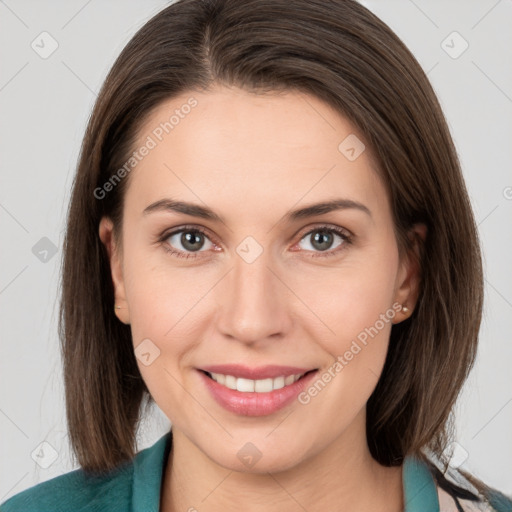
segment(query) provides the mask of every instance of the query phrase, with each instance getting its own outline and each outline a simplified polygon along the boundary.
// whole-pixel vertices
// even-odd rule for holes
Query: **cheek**
[[[159,269],[151,266],[147,263],[138,265],[127,289],[127,295],[129,299],[130,319],[134,344],[136,345],[140,339],[151,338],[158,340],[160,345],[168,350],[170,345],[168,341],[172,339],[173,350],[179,351],[181,345],[180,340],[189,337],[192,333],[186,331],[197,323],[196,313],[204,314],[204,309],[198,304],[211,287],[211,279],[201,277],[201,272],[194,272],[189,270],[181,271],[177,269]]]
[[[151,246],[147,236],[142,228],[133,227],[126,230],[124,235],[125,253],[123,264],[123,270],[125,289],[130,311],[130,322],[135,347],[143,339],[148,338],[158,340],[163,340],[168,332],[184,313],[183,308],[189,294],[184,293],[185,279],[186,275],[176,269],[172,270],[165,265],[165,251],[157,246]]]
[[[213,280],[196,271],[173,268],[158,264],[149,257],[137,258],[134,254],[132,260],[126,260],[127,285],[126,290],[129,303],[131,331],[136,355],[144,352],[141,347],[149,347],[150,352],[154,351],[157,355],[149,365],[145,364],[143,358],[137,357],[137,363],[142,376],[154,400],[177,426],[181,424],[182,419],[187,417],[187,405],[190,399],[185,390],[186,386],[183,382],[182,368],[190,365],[195,346],[204,338],[204,326],[205,306],[208,302],[206,296]],[[207,300],[203,303],[202,296]]]
[[[308,330],[308,338],[315,340],[333,357],[342,356],[347,360],[355,373],[361,365],[379,374],[385,359],[392,322],[396,312],[392,306],[394,302],[396,276],[398,267],[398,252],[392,238],[388,241],[384,241],[373,250],[361,251],[349,257],[337,267],[317,269],[313,272],[304,267],[301,271],[289,276],[289,282],[295,292],[307,304],[308,309],[303,308],[302,327]],[[371,377],[371,372],[363,371],[359,375]]]
[[[125,263],[125,283],[130,311],[130,320],[133,342],[136,354],[140,345],[149,339],[155,346],[159,355],[154,364],[145,367],[138,358],[140,371],[154,397],[164,388],[169,393],[179,392],[172,377],[179,375],[183,367],[193,366],[194,349],[209,336],[207,330],[211,328],[211,313],[215,311],[216,305],[212,300],[211,285],[219,280],[219,269],[205,266],[189,267],[179,267],[168,260],[164,249],[140,250],[136,249],[126,256]]]

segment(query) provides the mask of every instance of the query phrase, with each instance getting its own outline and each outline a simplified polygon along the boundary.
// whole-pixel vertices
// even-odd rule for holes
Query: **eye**
[[[351,243],[351,237],[343,228],[324,226],[319,226],[304,235],[298,245],[300,245],[304,241],[311,240],[305,244],[307,247],[302,246],[301,248],[306,250],[324,254],[314,254],[313,257],[324,257],[336,255],[345,248],[345,246]]]
[[[202,228],[195,227],[184,226],[169,233],[164,234],[159,241],[162,242],[165,250],[175,256],[181,258],[195,258],[200,257],[193,253],[207,252],[212,249],[216,251],[221,250],[210,239]],[[300,241],[297,245],[302,249],[314,253],[311,257],[326,257],[336,255],[348,245],[352,242],[351,235],[345,230],[339,227],[325,226],[319,226],[303,235]],[[309,238],[311,240],[305,247],[300,245]]]
[[[184,258],[197,257],[192,253],[205,252],[211,249],[214,245],[202,229],[195,227],[183,227],[178,230],[166,234],[161,238],[161,242],[165,242],[164,247],[167,251],[176,256]]]

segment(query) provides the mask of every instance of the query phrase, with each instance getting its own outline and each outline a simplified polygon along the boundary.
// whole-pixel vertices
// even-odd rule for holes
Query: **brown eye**
[[[170,252],[182,257],[190,257],[190,253],[201,252],[211,249],[214,246],[204,232],[196,228],[184,228],[177,231],[172,232],[163,239],[170,247]]]

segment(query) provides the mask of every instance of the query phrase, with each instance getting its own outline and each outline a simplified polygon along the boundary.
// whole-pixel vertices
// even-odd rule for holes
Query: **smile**
[[[244,378],[238,378],[231,375],[227,375],[216,373],[205,372],[208,376],[218,383],[230,389],[242,392],[253,392],[266,393],[283,388],[284,387],[292,384],[301,378],[305,373],[299,374],[262,379],[255,380]]]
[[[264,416],[272,414],[294,402],[299,394],[306,388],[317,373],[317,369],[299,373],[280,375],[258,379],[250,379],[246,377],[238,377],[228,374],[201,370],[197,372],[212,398],[225,409],[238,415],[247,416]]]

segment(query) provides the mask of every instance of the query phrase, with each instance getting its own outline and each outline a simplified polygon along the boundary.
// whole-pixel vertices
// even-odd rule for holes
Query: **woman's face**
[[[124,207],[121,248],[112,245],[110,220],[103,218],[99,234],[110,251],[118,319],[131,325],[137,362],[151,395],[173,424],[173,430],[198,456],[206,457],[227,468],[260,472],[290,468],[335,446],[361,446],[365,441],[365,406],[383,369],[392,324],[406,318],[399,305],[414,306],[417,272],[412,262],[400,261],[388,196],[356,129],[333,109],[314,97],[297,92],[258,95],[241,90],[217,87],[208,92],[183,94],[157,107],[140,131],[135,166],[130,172]],[[202,371],[214,365],[241,365],[216,372],[233,376],[216,383]],[[282,377],[316,369],[295,383],[283,386]],[[308,206],[340,200],[339,207],[307,212]],[[265,373],[249,373],[271,365],[288,367]],[[188,214],[173,208],[172,202],[189,203]]]

